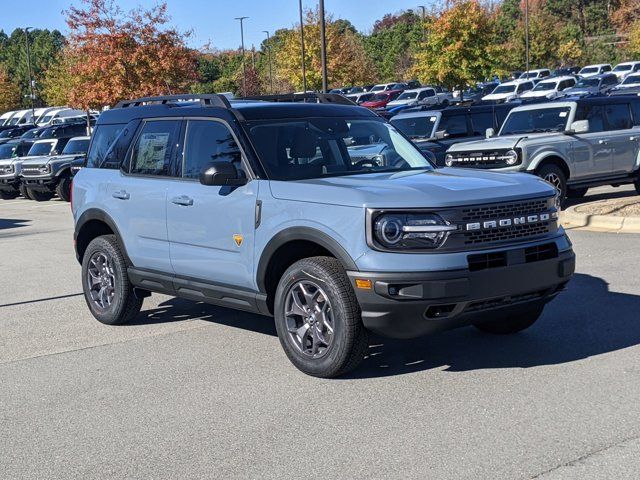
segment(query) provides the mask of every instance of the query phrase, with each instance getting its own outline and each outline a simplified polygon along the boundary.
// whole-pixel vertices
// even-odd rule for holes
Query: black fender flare
[[[63,164],[61,167],[59,167],[54,175],[55,178],[58,178],[62,176],[66,173],[68,173],[70,177],[71,173],[71,162]]]
[[[266,293],[265,279],[268,266],[273,255],[282,245],[292,241],[301,240],[313,242],[324,248],[339,260],[345,269],[351,271],[359,271],[354,261],[345,249],[341,246],[339,242],[327,234],[314,228],[300,226],[302,227],[291,227],[278,232],[267,244],[261,253],[256,272],[256,280],[260,292]]]
[[[82,213],[75,225],[74,234],[74,245],[76,252],[76,258],[81,264],[81,256],[78,247],[78,242],[77,244],[78,237],[82,229],[88,222],[96,220],[106,224],[114,233],[127,263],[127,265],[132,266],[133,264],[130,259],[118,228],[117,227],[115,221],[107,213],[100,209],[96,208],[90,208]]]

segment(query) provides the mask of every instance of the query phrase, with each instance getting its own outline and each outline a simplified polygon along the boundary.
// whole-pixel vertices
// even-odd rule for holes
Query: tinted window
[[[438,117],[434,115],[430,116],[392,118],[391,123],[399,130],[410,138],[428,138],[432,136],[433,127],[436,122]]]
[[[570,111],[570,107],[557,107],[553,108],[545,108],[517,111],[512,111],[505,122],[500,133],[501,135],[530,133],[536,133],[560,131],[565,130],[568,117]]]
[[[606,106],[606,110],[607,130],[618,130],[627,129],[633,127],[628,104],[614,104]]]
[[[166,121],[149,121],[145,123],[138,137],[133,150],[131,158],[130,173],[135,174],[165,176],[172,176],[171,168],[173,155],[175,152],[175,144],[178,138],[181,124],[181,121],[171,120]]]
[[[640,101],[632,101],[631,104],[631,109],[633,117],[633,124],[636,126],[640,126]]]
[[[585,107],[585,111],[580,116],[585,119],[589,121],[589,132],[600,132],[604,131],[604,108],[599,105],[595,105],[590,107]]]
[[[55,142],[52,141],[50,142],[35,143],[31,148],[28,153],[29,156],[33,156],[48,155],[50,154]]]
[[[487,112],[483,113],[474,113],[470,115],[472,127],[473,135],[484,135],[488,128],[495,128],[494,124],[493,115],[491,112]]]
[[[72,140],[68,142],[61,154],[83,154],[87,152],[89,141],[88,139],[80,139],[78,140]]]
[[[215,161],[234,162],[237,168],[241,168],[241,151],[227,126],[217,121],[195,120],[190,120],[187,125],[185,143],[184,156],[182,168],[182,177],[198,179],[202,169],[208,164]]]
[[[607,72],[612,70],[611,66],[604,66],[602,69],[603,72]]]
[[[104,164],[105,157],[111,146],[126,125],[123,124],[117,124],[113,125],[98,125],[94,130],[89,152],[87,158],[87,167],[102,168],[119,168],[119,165],[111,165],[107,167]]]
[[[445,130],[449,134],[449,138],[456,137],[463,137],[468,135],[468,130],[467,126],[466,115],[462,114],[463,115],[443,115],[439,124],[438,129],[440,131]]]
[[[14,144],[3,144],[5,145],[0,145],[0,159],[4,159],[11,158],[15,156],[16,156],[16,145]]]

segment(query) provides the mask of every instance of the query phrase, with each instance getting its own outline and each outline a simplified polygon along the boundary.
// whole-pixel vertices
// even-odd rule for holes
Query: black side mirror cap
[[[201,184],[209,186],[239,186],[247,183],[247,178],[241,175],[237,168],[230,162],[218,161],[220,162],[212,162],[206,165],[201,171],[199,178]]]

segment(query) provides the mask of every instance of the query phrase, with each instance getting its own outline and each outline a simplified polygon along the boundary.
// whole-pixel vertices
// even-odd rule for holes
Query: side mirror
[[[487,139],[491,138],[495,136],[495,130],[492,128],[487,128],[485,132],[485,135]]]
[[[572,133],[576,134],[583,133],[588,133],[590,129],[589,122],[589,120],[577,120],[579,121],[574,121],[571,125],[569,130],[568,133]]]
[[[438,140],[444,139],[448,137],[449,137],[449,135],[446,130],[438,130],[440,131],[436,131],[435,134],[434,138]]]
[[[199,178],[201,184],[209,186],[237,186],[247,184],[247,179],[241,175],[237,168],[230,162],[219,161],[207,164],[201,171]]]

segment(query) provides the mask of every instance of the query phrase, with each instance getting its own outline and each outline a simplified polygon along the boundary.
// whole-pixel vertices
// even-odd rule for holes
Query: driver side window
[[[237,169],[242,170],[241,152],[235,140],[228,127],[221,122],[208,120],[189,120],[186,127],[184,152],[181,164],[182,178],[198,179],[202,169],[209,163],[222,161],[234,163]]]

